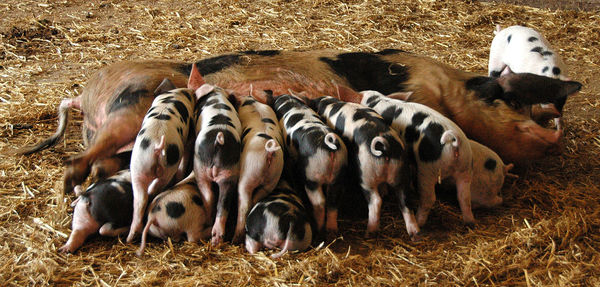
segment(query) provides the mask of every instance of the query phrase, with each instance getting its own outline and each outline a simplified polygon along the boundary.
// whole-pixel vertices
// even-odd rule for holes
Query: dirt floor
[[[495,25],[526,25],[541,31],[557,49],[569,67],[571,77],[584,84],[583,90],[568,101],[565,110],[565,150],[561,156],[540,160],[524,170],[518,180],[509,180],[503,189],[504,205],[495,209],[474,211],[478,222],[473,229],[463,226],[457,206],[445,202],[437,203],[424,230],[424,240],[413,244],[407,236],[402,218],[394,207],[385,203],[381,234],[377,238],[365,240],[361,236],[367,221],[349,216],[342,217],[340,238],[305,253],[288,255],[279,260],[271,260],[268,252],[250,256],[242,246],[226,245],[220,248],[199,244],[151,241],[143,257],[135,257],[136,244],[124,244],[122,239],[93,237],[74,255],[57,253],[70,232],[73,194],[62,195],[63,160],[84,150],[81,138],[81,116],[74,112],[64,140],[54,148],[29,156],[0,155],[0,286],[46,285],[175,285],[254,286],[326,285],[391,286],[405,285],[600,286],[600,98],[600,83],[596,81],[600,63],[600,13],[594,6],[585,10],[550,10],[505,4],[468,1],[292,1],[24,1],[6,0],[0,6],[0,150],[5,151],[34,143],[52,134],[56,128],[56,110],[61,99],[77,96],[91,74],[105,65],[119,61],[160,58],[188,61],[235,50],[335,48],[346,51],[374,51],[386,48],[398,48],[429,56],[465,70],[486,73],[487,59]]]

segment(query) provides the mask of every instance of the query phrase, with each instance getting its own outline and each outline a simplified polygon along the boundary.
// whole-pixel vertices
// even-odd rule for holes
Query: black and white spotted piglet
[[[457,186],[458,198],[464,222],[473,223],[474,219],[471,209],[471,190],[473,157],[468,138],[456,124],[436,111],[424,105],[416,103],[411,103],[387,97],[377,91],[363,91],[361,104],[371,108],[381,115],[386,122],[403,137],[408,149],[414,156],[417,168],[420,202],[417,214],[417,221],[419,226],[423,226],[436,199],[435,190],[435,185],[443,179],[451,177],[455,180]]]
[[[185,234],[188,242],[196,242],[207,239],[210,235],[211,227],[206,225],[209,221],[208,215],[202,199],[198,190],[194,175],[190,174],[191,175],[171,188],[158,195],[149,206],[148,219],[142,234],[142,240],[141,245],[137,253],[138,256],[142,254],[145,248],[148,233],[154,236],[165,240],[170,237],[175,241],[181,241],[181,235]]]
[[[161,192],[163,188],[167,186],[179,171],[179,175],[183,175],[187,164],[182,164],[183,153],[188,137],[194,109],[195,100],[192,89],[175,89],[174,85],[166,78],[154,93],[159,95],[155,98],[142,123],[141,129],[136,138],[132,153],[131,168],[132,181],[134,194],[134,209],[132,225],[126,242],[131,242],[142,229],[142,221],[149,196]]]
[[[412,239],[417,239],[419,228],[413,213],[405,204],[405,191],[412,187],[409,176],[404,144],[396,132],[387,125],[382,117],[371,109],[355,103],[347,103],[329,96],[313,99],[311,103],[322,117],[326,119],[328,125],[332,127],[348,141],[352,143],[349,154],[353,154],[356,165],[361,188],[368,204],[369,214],[366,236],[369,236],[378,230],[379,226],[383,193],[389,188],[396,191],[400,202],[400,206],[407,230]]]
[[[281,95],[274,101],[274,108],[279,119],[286,140],[286,147],[291,160],[301,179],[313,208],[314,215],[319,233],[326,224],[326,231],[337,232],[337,223],[338,205],[341,189],[340,181],[347,164],[347,149],[342,139],[322,121],[320,117],[302,101],[292,95]]]
[[[310,247],[313,236],[311,221],[299,194],[284,180],[281,180],[273,192],[256,204],[249,213],[246,224],[246,235],[245,246],[248,252],[253,254],[260,250],[264,247],[268,249],[272,249],[279,248],[281,251],[270,256],[276,258],[280,257],[289,251],[303,251]]]
[[[251,207],[274,189],[278,182],[283,170],[284,162],[282,132],[277,122],[277,118],[273,110],[267,105],[260,103],[250,96],[241,97],[238,112],[243,131],[242,140],[243,145],[240,162],[240,173],[238,189],[238,218],[233,242],[242,242],[244,235],[244,229],[247,215]]]
[[[131,222],[133,205],[133,193],[131,183],[130,170],[123,170],[110,177],[91,184],[84,192],[79,185],[75,186],[75,192],[78,198],[70,205],[74,207],[72,226],[72,231],[66,244],[59,249],[59,251],[72,253],[78,249],[84,242],[87,237],[97,232],[104,236],[116,236],[126,232],[129,228]]]
[[[196,127],[198,134],[195,142],[194,163],[194,172],[198,186],[209,213],[212,217],[215,202],[213,192],[212,183],[216,183],[218,187],[218,198],[216,202],[216,216],[212,231],[212,244],[216,245],[222,242],[225,232],[225,227],[230,207],[236,191],[240,169],[241,135],[241,125],[237,113],[228,98],[228,94],[224,89],[207,84],[205,84],[195,91],[198,98],[197,110],[200,114],[197,120]]]

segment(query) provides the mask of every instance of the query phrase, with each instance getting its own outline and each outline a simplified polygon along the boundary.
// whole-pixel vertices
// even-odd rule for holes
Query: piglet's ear
[[[206,83],[202,76],[197,68],[197,67],[196,63],[192,64],[192,67],[190,75],[188,82],[188,88],[191,89],[196,90]]]
[[[576,81],[563,81],[561,86],[562,92],[561,90],[562,95],[567,96],[571,95],[581,90],[581,89],[583,85],[580,83]]]
[[[400,100],[407,101],[408,101],[410,97],[413,93],[412,91],[407,91],[409,92],[397,92],[387,95],[387,97]]]
[[[154,96],[158,96],[159,95],[164,94],[174,89],[176,89],[176,86],[167,78],[165,78],[154,91]]]

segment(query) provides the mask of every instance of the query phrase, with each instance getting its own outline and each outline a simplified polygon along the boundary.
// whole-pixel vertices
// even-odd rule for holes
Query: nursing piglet
[[[166,78],[157,89],[154,94],[158,94],[144,118],[141,128],[136,138],[132,153],[131,170],[134,195],[134,210],[132,223],[127,242],[131,242],[142,229],[142,221],[149,197],[157,194],[173,180],[177,172],[182,175],[186,164],[182,164],[183,152],[187,141],[193,114],[195,101],[193,90],[182,88],[177,90],[170,81]]]
[[[133,193],[131,183],[130,170],[124,170],[108,178],[91,184],[84,192],[78,184],[74,189],[78,198],[70,205],[74,207],[72,226],[72,231],[66,244],[59,249],[60,252],[66,252],[70,253],[74,252],[83,244],[87,237],[97,232],[104,236],[116,236],[127,231],[131,222],[133,205]]]
[[[347,103],[329,96],[313,99],[311,103],[321,116],[326,119],[328,125],[333,128],[347,140],[352,143],[349,153],[353,155],[361,188],[368,204],[368,223],[366,235],[369,236],[378,230],[379,226],[382,201],[382,195],[390,188],[396,192],[399,200],[402,213],[408,233],[412,239],[417,239],[419,228],[413,213],[405,204],[405,189],[412,188],[412,183],[410,179],[404,144],[395,131],[389,127],[381,116],[371,109],[355,103]]]
[[[289,251],[302,251],[308,249],[311,243],[313,235],[309,215],[298,193],[283,179],[271,194],[260,201],[253,207],[248,216],[246,224],[246,234],[245,247],[252,255],[264,247],[268,249],[280,248],[281,251],[270,256],[276,258],[280,257]]]
[[[141,245],[137,253],[138,256],[142,254],[145,248],[148,233],[154,236],[165,240],[170,237],[175,241],[181,241],[181,235],[185,234],[188,242],[197,242],[209,238],[211,229],[207,224],[209,222],[207,212],[197,187],[193,174],[190,174],[187,178],[168,190],[164,191],[155,198],[149,207],[148,219],[142,234],[142,240]]]
[[[225,232],[225,226],[231,204],[236,191],[240,169],[241,137],[241,124],[236,111],[228,98],[228,94],[224,89],[207,84],[205,84],[196,89],[197,103],[196,112],[199,116],[196,123],[197,135],[194,154],[194,172],[198,186],[207,207],[208,214],[212,216],[215,202],[212,183],[216,183],[218,187],[218,198],[216,202],[216,216],[212,231],[212,244],[216,245],[222,242]],[[198,71],[192,70],[192,77]]]
[[[320,117],[302,101],[292,95],[282,95],[275,100],[274,107],[286,140],[286,148],[291,160],[300,180],[304,186],[309,199],[313,207],[314,216],[317,224],[317,232],[320,232],[325,224],[327,232],[337,232],[337,219],[339,200],[341,189],[341,179],[347,167],[347,149],[342,139],[322,121]]]
[[[501,190],[504,184],[506,177],[518,178],[518,176],[509,172],[513,167],[513,163],[506,165],[496,153],[487,147],[473,140],[469,140],[473,156],[473,180],[471,184],[471,200],[473,208],[485,207],[486,208],[491,208],[501,204],[503,200],[501,196]]]
[[[233,242],[242,242],[244,235],[246,218],[251,207],[274,189],[278,182],[284,167],[284,156],[281,144],[283,143],[281,130],[277,122],[277,118],[273,110],[267,105],[261,103],[249,96],[241,97],[238,112],[243,131],[242,136],[242,149],[240,163],[240,174],[238,188],[238,218]]]
[[[130,165],[132,151],[131,150],[127,151],[121,152],[109,157],[97,160],[92,164],[90,175],[93,182],[109,177],[115,174],[120,170],[129,169]]]
[[[386,122],[403,137],[409,151],[414,157],[417,167],[420,202],[417,214],[417,221],[419,226],[423,226],[436,199],[435,190],[435,185],[443,179],[450,177],[454,179],[457,185],[458,198],[464,222],[471,224],[475,222],[471,209],[471,192],[470,187],[472,180],[472,168],[473,158],[471,148],[468,139],[461,129],[450,120],[434,110],[422,104],[411,103],[389,98],[376,91],[363,91],[361,104],[371,108],[381,115]]]

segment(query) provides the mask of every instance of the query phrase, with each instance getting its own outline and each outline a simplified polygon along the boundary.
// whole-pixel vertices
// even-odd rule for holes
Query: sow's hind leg
[[[98,130],[95,136],[95,140],[87,150],[80,154],[70,159],[66,163],[66,168],[64,178],[64,192],[67,193],[72,191],[75,185],[82,183],[90,173],[91,165],[94,161],[114,155],[118,149],[132,142],[135,138],[138,131],[139,131],[142,119],[136,111],[128,110],[121,110],[110,116],[103,125]]]

